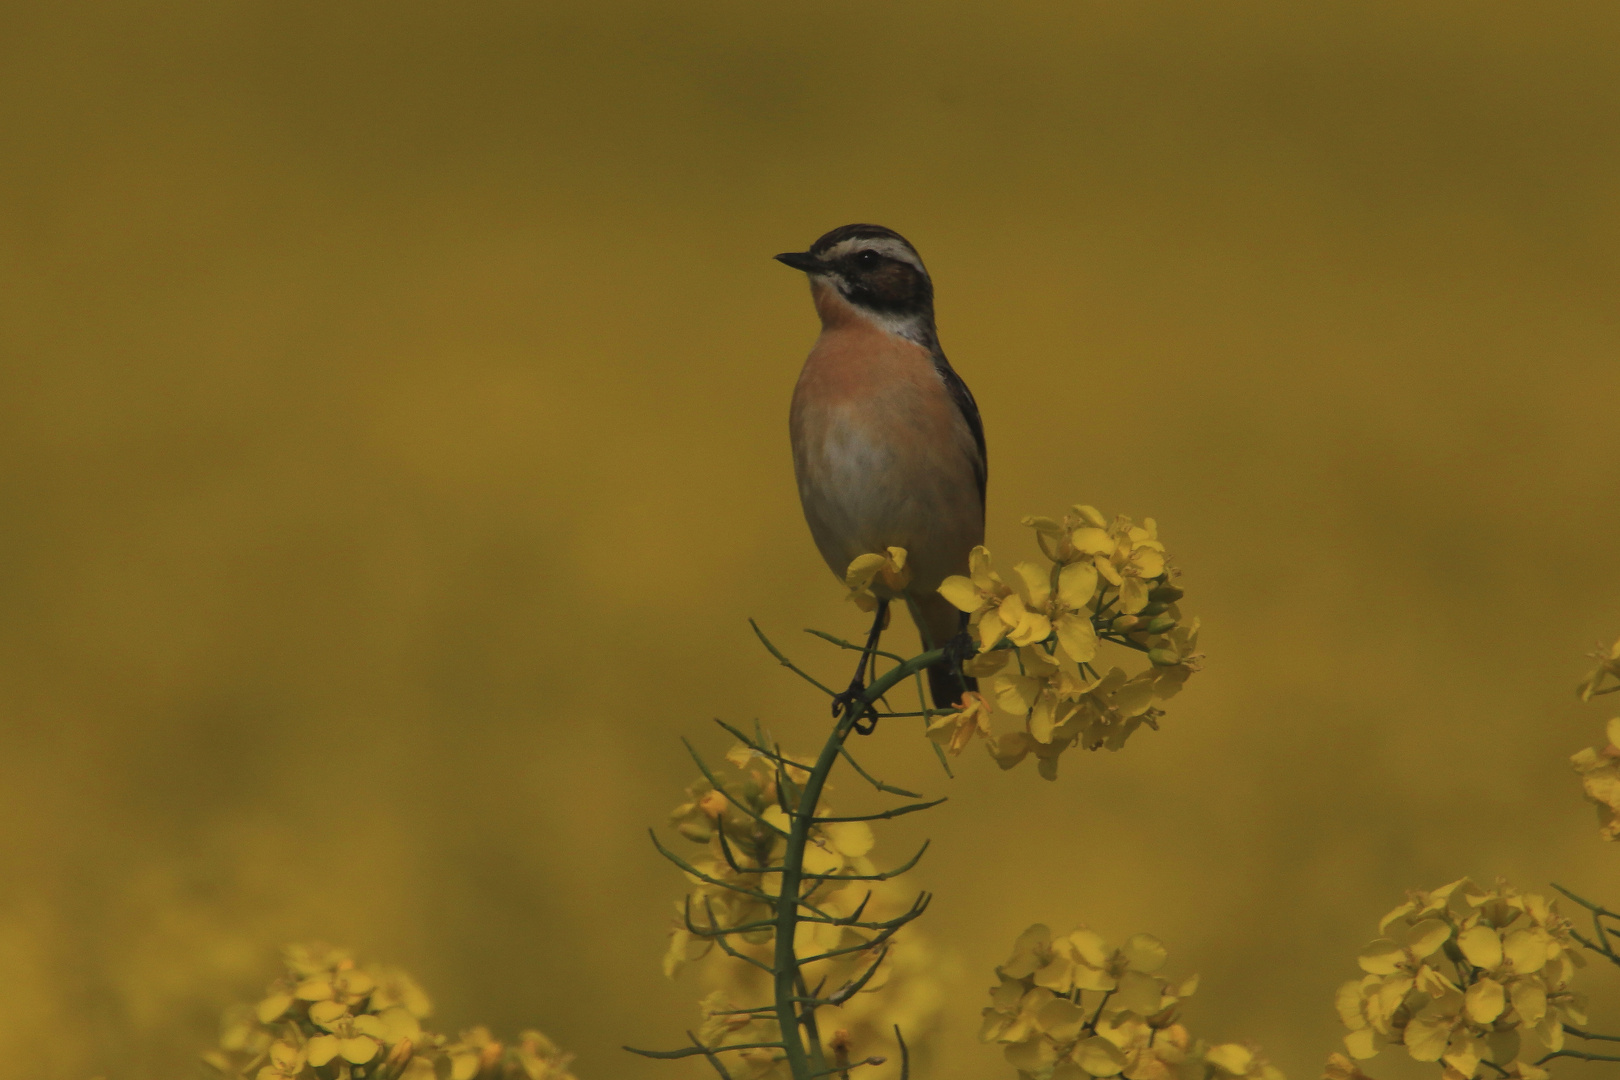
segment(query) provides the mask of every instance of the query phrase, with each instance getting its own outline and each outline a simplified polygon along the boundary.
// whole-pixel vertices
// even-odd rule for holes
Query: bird
[[[914,246],[897,232],[879,225],[850,223],[823,234],[807,251],[778,254],[775,259],[806,274],[821,330],[802,367],[791,399],[789,427],[796,482],[809,531],[826,564],[841,580],[855,557],[897,546],[906,550],[911,579],[901,590],[873,582],[878,605],[866,649],[848,690],[834,699],[835,714],[862,692],[866,666],[887,623],[889,602],[904,602],[926,650],[956,647],[952,655],[926,669],[929,692],[936,710],[956,709],[977,681],[961,671],[961,656],[973,654],[965,633],[966,617],[936,591],[946,576],[968,573],[970,552],[984,540],[987,457],[982,419],[974,397],[941,349],[935,322],[933,282]]]

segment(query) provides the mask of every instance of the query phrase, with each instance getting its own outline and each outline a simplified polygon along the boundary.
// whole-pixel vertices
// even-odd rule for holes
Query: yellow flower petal
[[[330,1030],[341,1020],[349,1014],[348,1007],[340,1002],[328,1000],[314,1002],[309,1008],[308,1014],[311,1021],[320,1026]]]
[[[1238,1076],[1247,1073],[1254,1060],[1252,1051],[1242,1045],[1230,1043],[1210,1047],[1206,1053],[1206,1060],[1227,1074]]]
[[[875,553],[867,553],[856,557],[848,566],[845,576],[845,584],[852,589],[859,589],[867,587],[887,562],[886,556]]]
[[[1503,955],[1501,940],[1496,930],[1489,926],[1480,924],[1471,927],[1461,933],[1458,938],[1458,946],[1469,962],[1477,967],[1492,971],[1502,963]]]
[[[1085,1011],[1067,998],[1055,998],[1042,1007],[1037,1016],[1037,1022],[1043,1033],[1060,1043],[1070,1041],[1078,1035],[1087,1018]]]
[[[1512,982],[1509,992],[1513,1007],[1523,1024],[1534,1026],[1542,1021],[1547,1012],[1547,996],[1544,988],[1537,980],[1523,979]]]
[[[1050,596],[1050,572],[1048,568],[1029,561],[1023,561],[1015,565],[1014,584],[1020,598],[1026,606],[1032,609],[1044,609],[1048,603]]]
[[[1516,930],[1509,934],[1503,943],[1503,951],[1515,973],[1526,974],[1540,970],[1546,963],[1548,954],[1547,941],[1544,932],[1537,930]]]
[[[833,822],[823,827],[834,849],[847,858],[859,858],[871,851],[875,844],[875,837],[869,824],[865,822]]]
[[[1165,572],[1165,561],[1161,552],[1146,546],[1139,546],[1133,549],[1132,558],[1132,563],[1137,576],[1146,579],[1157,578]]]
[[[1077,955],[1087,966],[1100,969],[1106,966],[1112,954],[1105,939],[1094,931],[1083,928],[1072,932],[1066,937]]]
[[[1041,1071],[1056,1060],[1056,1053],[1051,1041],[1037,1035],[1023,1041],[1007,1045],[1004,1051],[1005,1060],[1015,1068],[1025,1072]]]
[[[1083,1071],[1093,1077],[1105,1077],[1117,1075],[1124,1069],[1126,1062],[1125,1056],[1112,1042],[1100,1036],[1093,1036],[1078,1045],[1073,1052],[1073,1058]]]
[[[975,626],[979,639],[981,652],[990,651],[1006,634],[1007,627],[996,611],[990,610],[984,612]]]
[[[1083,614],[1066,614],[1055,621],[1054,628],[1060,645],[1070,660],[1079,663],[1088,663],[1096,657],[1099,649],[1099,641],[1089,615]]]
[[[1506,996],[1502,985],[1492,979],[1484,978],[1468,988],[1465,1007],[1469,1018],[1476,1023],[1483,1025],[1491,1023],[1503,1012],[1506,1004]]]
[[[1387,1043],[1386,1038],[1370,1028],[1366,1028],[1348,1033],[1343,1040],[1350,1057],[1360,1060],[1364,1060],[1376,1056]]]
[[[356,1037],[341,1040],[341,1047],[340,1052],[344,1059],[354,1064],[363,1064],[372,1060],[378,1053],[381,1047],[377,1041],[368,1037]]]
[[[1031,612],[1025,612],[1019,623],[1014,627],[1008,636],[1013,643],[1021,647],[1044,641],[1052,635],[1052,625],[1046,616]]]
[[[946,600],[959,610],[970,613],[976,611],[984,605],[985,598],[971,580],[964,576],[954,575],[946,578],[940,585],[938,591]]]
[[[292,1004],[295,997],[289,993],[277,993],[263,999],[258,1005],[255,1011],[258,1019],[261,1023],[268,1024],[282,1016]]]
[[[991,557],[987,548],[981,545],[973,548],[969,555],[970,578],[975,586],[984,591],[991,591],[996,583],[996,579],[991,569]]]
[[[311,1038],[305,1046],[306,1057],[309,1064],[318,1067],[323,1066],[339,1054],[340,1046],[340,1041],[336,1036],[325,1034]]]
[[[1150,934],[1138,933],[1127,940],[1121,951],[1129,970],[1144,973],[1152,973],[1161,969],[1167,961],[1168,949],[1161,940]]]
[[[1108,524],[1106,519],[1093,506],[1077,504],[1072,507],[1073,513],[1088,524],[1100,530],[1105,530]]]
[[[330,980],[323,979],[309,979],[299,984],[293,993],[298,999],[308,1001],[320,1001],[332,998],[334,992]]]
[[[1064,566],[1059,573],[1059,596],[1064,605],[1071,609],[1078,610],[1087,607],[1096,593],[1097,571],[1095,564],[1089,561],[1081,560]]]
[[[1157,1012],[1161,1007],[1161,994],[1159,981],[1150,975],[1137,971],[1128,971],[1119,976],[1114,997],[1110,999],[1109,1006],[1145,1017]]]
[[[1045,684],[1042,680],[1014,674],[1003,674],[995,677],[992,684],[997,703],[1004,711],[1017,715],[1027,714],[1033,706]]]
[[[1115,549],[1115,542],[1102,527],[1084,527],[1071,532],[1070,541],[1076,550],[1085,555],[1104,556],[1112,555]]]
[[[1370,943],[1362,949],[1358,957],[1359,966],[1366,972],[1376,975],[1387,975],[1395,973],[1405,958],[1405,950],[1395,941],[1382,937]]]
[[[1441,947],[1451,937],[1451,929],[1444,921],[1430,918],[1419,923],[1408,932],[1406,947],[1417,960],[1425,958]]]

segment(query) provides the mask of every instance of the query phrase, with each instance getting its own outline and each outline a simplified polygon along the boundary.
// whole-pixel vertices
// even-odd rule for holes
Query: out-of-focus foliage
[[[718,1047],[776,1041],[780,1035],[774,1018],[758,1014],[757,1007],[771,1000],[770,977],[760,968],[718,946],[715,932],[772,919],[780,874],[759,872],[760,867],[781,863],[781,833],[790,823],[779,802],[778,783],[788,784],[788,805],[794,805],[811,762],[789,754],[782,770],[748,746],[737,745],[714,774],[721,788],[704,779],[687,788],[687,798],[670,817],[679,835],[704,848],[704,857],[690,864],[711,882],[688,874],[691,890],[676,905],[677,915],[663,963],[671,978],[692,964],[706,993],[701,1004],[702,1025],[695,1033],[704,1045]],[[853,1061],[883,1056],[883,1065],[862,1067],[861,1075],[880,1080],[900,1076],[894,1029],[897,1024],[912,1044],[924,1044],[937,1024],[942,995],[934,947],[913,924],[875,950],[859,948],[864,937],[852,928],[806,921],[797,925],[794,947],[800,957],[848,948],[853,951],[804,965],[805,988],[832,991],[860,979],[877,960],[876,972],[841,1005],[816,1009],[824,1051],[831,1061],[840,1051]],[[869,857],[877,842],[872,827],[865,820],[812,825],[804,861],[805,872],[826,877],[804,890],[804,899],[834,919],[857,915],[866,922],[895,918],[910,909],[915,891],[903,875],[879,881],[850,881],[848,876],[878,874],[881,868]],[[779,1080],[790,1075],[774,1049],[727,1052],[726,1064],[740,1080]],[[771,963],[775,932],[767,925],[726,938],[733,950],[763,964]]]
[[[456,1038],[430,1032],[422,1023],[433,1012],[429,998],[409,975],[393,967],[356,964],[349,952],[324,945],[292,945],[283,950],[286,971],[256,1004],[235,1005],[225,1013],[218,1049],[206,1052],[203,1059],[222,1075],[240,1080],[576,1080],[568,1068],[572,1058],[538,1031],[524,1031],[514,1043],[501,1043],[482,1025],[464,1031]]]
[[[1542,1080],[1549,1074],[1536,1063],[1564,1047],[1566,1024],[1586,1024],[1586,997],[1571,988],[1572,978],[1585,963],[1568,921],[1558,913],[1556,902],[1500,883],[1489,889],[1464,879],[1431,891],[1417,892],[1379,921],[1380,936],[1363,949],[1358,960],[1365,976],[1342,985],[1336,998],[1339,1015],[1350,1031],[1344,1042],[1352,1058],[1369,1059],[1390,1045],[1403,1046],[1414,1061],[1443,1062],[1448,1080],[1460,1080],[1482,1074]]]
[[[1583,702],[1596,696],[1620,691],[1620,638],[1612,644],[1600,647],[1590,656],[1598,662],[1577,687],[1577,692]]]
[[[1584,794],[1595,806],[1602,836],[1609,841],[1620,839],[1620,716],[1610,720],[1606,726],[1607,743],[1603,747],[1582,749],[1571,757],[1571,764],[1580,776]],[[1577,693],[1583,702],[1594,697],[1620,691],[1620,639],[1611,645],[1601,646],[1590,656],[1598,662],[1577,687]]]
[[[1140,932],[1115,949],[1098,933],[1083,927],[1059,937],[1039,923],[1020,935],[1010,958],[996,970],[1000,983],[990,991],[992,1004],[984,1010],[981,1039],[1002,1045],[1007,1062],[1015,1067],[1021,1080],[1082,1080],[1122,1076],[1129,1080],[1203,1080],[1217,1077],[1250,1080],[1283,1080],[1283,1075],[1253,1047],[1235,1043],[1212,1045],[1193,1037],[1182,1021],[1182,1005],[1199,986],[1196,974],[1172,981],[1159,974],[1168,960],[1168,950],[1158,938]]]
[[[1008,580],[992,569],[990,552],[982,546],[972,551],[970,575],[947,577],[939,591],[967,615],[981,652],[963,665],[965,672],[990,681],[989,694],[968,693],[958,711],[930,722],[929,736],[958,754],[975,735],[988,739],[990,753],[1003,768],[1012,768],[1033,752],[1043,778],[1056,779],[1058,758],[1072,746],[1118,750],[1141,724],[1156,728],[1163,711],[1153,703],[1171,698],[1200,667],[1197,619],[1185,620],[1177,603],[1183,596],[1152,518],[1139,526],[1123,515],[1109,522],[1092,506],[1077,505],[1061,519],[1027,517],[1048,563],[1019,562]],[[1136,672],[1097,663],[1104,642],[1144,654],[1148,663]],[[994,735],[990,720],[992,704],[1022,720],[1023,729]]]
[[[1620,716],[1610,720],[1606,726],[1607,743],[1599,748],[1585,748],[1571,756],[1571,762],[1576,772],[1580,774],[1584,794],[1595,806],[1603,838],[1612,841],[1620,839]]]

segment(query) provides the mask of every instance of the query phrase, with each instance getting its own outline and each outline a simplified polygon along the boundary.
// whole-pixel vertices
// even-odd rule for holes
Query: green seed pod
[[[712,830],[706,823],[694,821],[684,821],[677,827],[677,831],[686,838],[696,843],[707,843],[713,835]]]
[[[1149,650],[1147,655],[1151,663],[1156,666],[1175,666],[1181,662],[1181,657],[1176,650],[1169,648],[1156,648]]]

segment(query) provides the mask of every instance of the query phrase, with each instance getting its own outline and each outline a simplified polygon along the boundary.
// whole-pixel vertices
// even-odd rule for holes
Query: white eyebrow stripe
[[[928,274],[919,257],[909,245],[897,239],[888,237],[856,237],[840,242],[819,257],[827,262],[857,251],[869,250],[911,265],[927,278]]]

